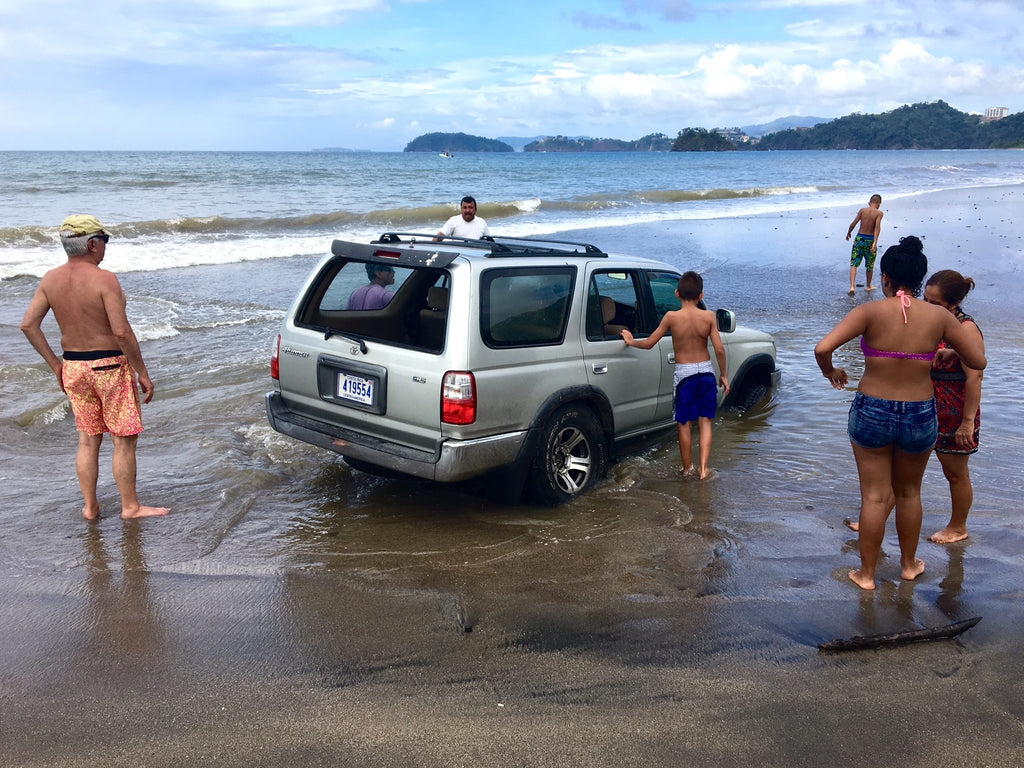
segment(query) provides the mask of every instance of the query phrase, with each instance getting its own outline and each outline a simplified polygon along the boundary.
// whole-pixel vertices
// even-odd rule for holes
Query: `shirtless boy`
[[[125,519],[165,515],[168,509],[140,505],[136,491],[136,448],[138,435],[143,430],[136,377],[148,404],[155,391],[141,354],[139,344],[126,316],[126,298],[115,274],[98,267],[104,256],[109,236],[95,216],[73,214],[62,223],[60,237],[68,258],[66,263],[45,273],[22,321],[21,329],[55,374],[60,386],[70,399],[79,435],[76,468],[85,503],[81,514],[89,521],[100,517],[97,489],[99,452],[105,431],[113,436],[113,475],[121,495],[121,516]],[[52,310],[60,330],[63,359],[55,354],[41,329],[42,320]]]
[[[882,199],[880,195],[874,193],[869,200],[869,205],[860,209],[849,227],[846,240],[850,240],[853,230],[859,222],[860,226],[852,247],[850,273],[850,287],[848,295],[854,296],[857,270],[863,260],[865,264],[866,274],[866,291],[871,291],[876,288],[872,284],[873,274],[881,223],[884,214],[880,209]]]
[[[712,441],[712,423],[717,409],[717,390],[720,385],[728,395],[729,384],[725,374],[727,370],[725,349],[719,334],[715,313],[698,307],[704,294],[702,276],[689,270],[679,280],[676,295],[681,301],[681,309],[666,313],[656,330],[644,340],[636,340],[629,330],[623,330],[622,335],[627,345],[643,349],[652,349],[667,333],[672,337],[675,365],[675,414],[683,470],[686,475],[693,474],[691,422],[698,421],[700,454],[699,477],[703,480],[710,475],[709,461]],[[722,373],[716,383],[708,345],[709,339],[714,349],[719,369]]]

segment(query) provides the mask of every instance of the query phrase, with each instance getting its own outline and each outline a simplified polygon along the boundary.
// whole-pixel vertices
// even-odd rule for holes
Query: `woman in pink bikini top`
[[[934,349],[932,352],[917,353],[879,350],[869,346],[862,335],[860,341],[860,347],[865,357],[878,357],[894,359],[915,360],[923,360],[931,363],[934,359],[936,353]],[[900,290],[896,292],[896,296],[900,301],[903,311],[904,325],[908,322],[906,311],[911,305],[910,297],[906,295],[905,291]]]
[[[875,576],[888,515],[894,503],[900,547],[900,577],[908,581],[919,577],[926,565],[916,555],[923,515],[920,492],[925,469],[938,433],[931,370],[936,348],[944,338],[970,367],[982,369],[987,362],[983,352],[967,335],[950,311],[917,298],[928,267],[920,239],[908,236],[886,251],[880,261],[881,283],[885,298],[856,306],[815,348],[815,358],[823,374],[838,389],[845,389],[849,380],[846,370],[833,364],[833,352],[859,335],[865,358],[864,371],[849,411],[848,432],[857,466],[861,493],[859,524],[860,569],[849,571],[849,579],[863,590],[875,589]]]

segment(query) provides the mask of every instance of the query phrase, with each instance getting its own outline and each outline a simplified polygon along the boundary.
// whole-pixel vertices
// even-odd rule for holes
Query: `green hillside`
[[[548,137],[525,144],[523,152],[607,152],[668,151],[671,147],[671,140],[663,134],[656,133],[648,135],[633,141],[615,139],[593,138],[572,138],[561,136]]]
[[[1024,113],[1014,114],[997,121],[984,123],[979,116],[960,112],[942,101],[904,106],[889,112],[874,115],[854,114],[802,130],[792,129],[766,135],[751,149],[762,150],[850,150],[955,149],[1024,148]]]

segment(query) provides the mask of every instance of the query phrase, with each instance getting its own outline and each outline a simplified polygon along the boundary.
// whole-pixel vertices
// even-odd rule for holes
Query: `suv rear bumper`
[[[273,429],[292,438],[371,464],[400,473],[441,482],[455,482],[469,479],[501,467],[506,467],[515,463],[527,434],[525,430],[470,440],[445,439],[435,452],[423,451],[306,417],[291,411],[277,390],[266,393],[265,404],[269,423]]]

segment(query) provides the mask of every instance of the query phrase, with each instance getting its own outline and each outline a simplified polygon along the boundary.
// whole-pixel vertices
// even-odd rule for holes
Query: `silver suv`
[[[299,292],[283,324],[271,365],[275,388],[265,396],[269,424],[281,433],[343,455],[347,463],[360,470],[404,474],[439,481],[462,481],[494,471],[506,472],[505,487],[527,490],[540,503],[562,503],[600,480],[617,443],[673,425],[673,351],[670,337],[649,351],[626,347],[619,333],[625,327],[641,338],[653,331],[666,311],[680,307],[675,291],[681,273],[670,265],[645,259],[609,255],[591,245],[560,241],[506,238],[434,240],[430,234],[387,233],[369,244],[337,240]],[[746,408],[759,402],[778,381],[774,342],[767,333],[737,327],[732,312],[720,309],[716,312],[727,354],[731,392],[722,404]]]

